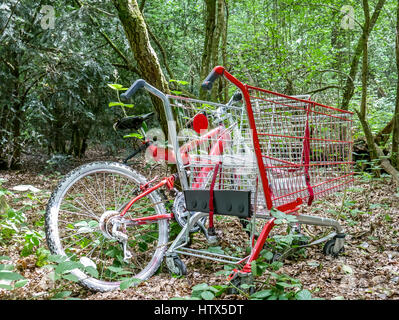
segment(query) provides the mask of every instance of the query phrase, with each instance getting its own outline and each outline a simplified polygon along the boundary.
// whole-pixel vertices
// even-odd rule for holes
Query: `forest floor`
[[[399,192],[389,177],[372,179],[363,174],[359,174],[356,179],[355,186],[344,195],[330,198],[300,210],[305,213],[338,219],[346,231],[345,251],[337,257],[323,255],[322,245],[316,245],[306,248],[303,254],[284,259],[283,266],[276,272],[285,274],[300,281],[302,288],[310,291],[314,298],[356,300],[388,300],[399,299]],[[47,201],[61,175],[80,163],[71,161],[68,166],[51,167],[43,161],[33,159],[20,171],[0,171],[1,187],[10,191],[6,196],[7,204],[16,210],[23,210],[26,217],[25,230],[35,231],[42,236],[39,246],[26,256],[20,255],[23,248],[23,234],[19,236],[20,241],[13,241],[0,248],[0,256],[8,256],[11,260],[7,262],[14,264],[21,275],[28,280],[25,286],[12,290],[0,289],[0,299],[39,300],[50,299],[60,290],[69,290],[71,297],[90,300],[119,299],[123,300],[168,299],[179,297],[191,297],[193,286],[203,283],[210,285],[226,285],[226,276],[216,273],[225,267],[221,264],[198,258],[182,258],[187,267],[187,275],[179,278],[171,276],[164,265],[156,275],[134,287],[119,291],[104,293],[91,292],[74,283],[65,281],[61,284],[50,280],[48,268],[38,265],[38,248],[47,248],[44,237],[43,218]],[[219,225],[219,236],[227,235],[234,238],[245,237],[235,221],[230,221]],[[255,277],[257,290],[267,288],[271,272]],[[302,230],[304,234],[312,238],[324,232],[321,227],[309,227]],[[35,193],[12,190],[17,185],[31,185],[40,190]],[[247,298],[242,295],[233,295],[224,293],[216,299],[234,300]],[[154,175],[155,171],[136,164],[135,169],[146,175]],[[102,159],[96,154],[85,158],[84,162]],[[157,171],[166,169],[158,167]]]

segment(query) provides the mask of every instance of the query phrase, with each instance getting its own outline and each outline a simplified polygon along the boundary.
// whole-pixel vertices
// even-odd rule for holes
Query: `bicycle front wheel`
[[[129,278],[146,280],[157,271],[162,261],[165,252],[169,236],[169,229],[168,220],[164,219],[147,224],[131,223],[132,219],[158,215],[167,213],[160,195],[157,190],[140,199],[134,204],[123,218],[119,214],[128,202],[141,193],[140,186],[146,183],[146,179],[141,175],[127,166],[116,162],[93,162],[79,167],[67,174],[54,191],[47,205],[45,227],[48,246],[52,254],[66,256],[69,261],[80,262],[80,268],[73,269],[71,273],[78,277],[81,284],[90,289],[97,291],[108,291],[118,289],[122,280]]]

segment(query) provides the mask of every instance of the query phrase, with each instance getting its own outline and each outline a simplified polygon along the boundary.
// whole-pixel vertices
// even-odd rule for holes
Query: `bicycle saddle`
[[[143,122],[152,117],[152,116],[156,113],[152,112],[147,114],[134,116],[130,116],[120,119],[116,122],[115,121],[114,126],[113,126],[115,130],[123,130],[130,129],[137,130],[141,127]]]

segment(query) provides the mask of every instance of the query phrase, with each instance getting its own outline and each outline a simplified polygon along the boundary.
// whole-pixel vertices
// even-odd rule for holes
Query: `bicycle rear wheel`
[[[169,227],[168,220],[164,219],[148,224],[139,224],[131,223],[131,219],[162,214],[166,213],[165,207],[157,190],[140,199],[134,204],[122,219],[119,214],[128,202],[141,193],[140,185],[146,183],[146,179],[128,166],[114,162],[94,162],[77,168],[69,173],[59,184],[53,193],[47,206],[45,227],[48,246],[52,254],[67,256],[70,261],[80,262],[85,268],[74,269],[71,273],[78,277],[81,284],[90,289],[97,291],[108,291],[118,289],[121,282],[128,277],[145,280],[155,273],[162,261],[165,252],[169,236]]]

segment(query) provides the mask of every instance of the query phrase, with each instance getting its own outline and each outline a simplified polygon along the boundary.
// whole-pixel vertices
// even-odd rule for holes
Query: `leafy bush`
[[[8,290],[13,290],[24,286],[27,284],[28,280],[18,273],[14,271],[15,267],[13,264],[5,264],[1,263],[0,266],[0,288]],[[10,257],[6,256],[0,256],[0,262],[4,261],[11,260]]]

